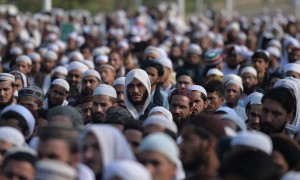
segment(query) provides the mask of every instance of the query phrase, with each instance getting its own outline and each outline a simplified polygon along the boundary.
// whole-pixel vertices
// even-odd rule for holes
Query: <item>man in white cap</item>
[[[45,78],[44,76],[43,82],[41,88],[43,89],[44,93],[48,93],[47,92],[51,84],[51,77],[53,72],[52,72],[54,68],[56,65],[58,58],[56,52],[48,50],[45,54],[42,63],[42,72],[45,73]]]
[[[257,87],[258,80],[257,79],[257,70],[250,66],[246,67],[244,67],[241,71],[241,76],[243,83],[243,98],[241,99],[244,99],[249,95],[254,92],[259,91],[259,92],[263,92],[263,90]]]
[[[114,67],[112,65],[108,64],[104,64],[100,66],[96,69],[98,71],[101,76],[101,78],[102,82],[109,85],[113,85],[113,83],[115,79],[116,75],[116,71]]]
[[[265,50],[270,54],[269,60],[270,60],[268,69],[268,73],[270,74],[276,72],[282,72],[282,68],[279,62],[281,55],[280,50],[278,48],[274,47],[269,47]]]
[[[116,73],[116,77],[120,77],[125,76],[125,69],[124,65],[123,58],[122,54],[118,51],[111,51],[109,55],[109,64],[111,64],[115,69]]]
[[[31,71],[29,76],[28,77],[30,86],[31,85],[36,85],[40,87],[42,86],[42,83],[39,81],[42,81],[44,78],[44,74],[40,72],[41,70],[42,63],[42,59],[39,53],[34,52],[30,54],[29,55],[30,60],[31,58],[32,66]]]
[[[15,90],[14,81],[15,83],[15,78],[12,74],[6,73],[0,73],[0,110],[4,109],[7,106],[13,104],[13,97]]]
[[[246,114],[248,118],[247,122],[246,120],[247,126],[247,128],[250,130],[254,130],[258,131],[260,128],[261,118],[262,106],[262,102],[261,102],[263,95],[262,93],[255,92],[251,94],[245,99],[244,103]]]
[[[151,95],[150,97],[151,89],[151,85],[148,74],[143,70],[141,69],[133,69],[126,75],[125,84],[125,88],[124,92],[125,98],[124,97],[126,107],[127,109],[135,120],[141,120],[145,119],[148,115],[149,112],[154,105],[151,102]]]
[[[117,95],[115,89],[111,86],[106,84],[102,84],[97,87],[96,88],[93,93],[93,97],[92,114],[92,122],[95,123],[103,123],[106,110],[110,107],[116,104],[117,100]]]
[[[50,109],[56,106],[63,106],[68,105],[67,98],[70,88],[70,87],[67,81],[63,79],[57,78],[59,79],[56,79],[52,82],[50,87],[49,92],[48,98],[45,99],[44,104],[44,108],[49,109]]]
[[[88,70],[88,67],[80,62],[76,61],[72,62],[68,65],[67,83],[68,82],[70,86],[70,89],[68,98],[69,104],[70,102],[72,104],[76,102],[81,92],[81,85],[83,73],[87,70]]]
[[[124,101],[124,97],[125,81],[125,77],[120,77],[118,78],[114,81],[113,86],[115,88],[117,95],[117,105],[126,109],[126,106]]]
[[[101,82],[101,78],[99,73],[95,70],[88,70],[83,73],[82,86],[81,94],[83,98],[84,97],[90,95],[92,95],[94,90],[95,90],[97,86],[99,86]]]
[[[201,86],[197,85],[193,85],[187,88],[192,92],[193,96],[194,107],[193,108],[193,114],[197,114],[202,112],[207,108],[208,104],[207,97],[207,93],[205,89]]]
[[[289,76],[299,79],[300,79],[300,64],[294,63],[289,63],[285,65],[284,66],[283,70],[286,75]]]
[[[237,114],[238,115],[245,121],[247,118],[244,108],[240,107],[238,103],[240,98],[242,97],[243,89],[242,81],[241,77],[238,76],[233,74],[228,74],[230,75],[225,76],[223,80],[224,90],[225,99],[226,101],[224,105],[222,106],[226,106],[231,108],[234,109]]]
[[[30,74],[32,66],[32,62],[30,58],[29,57],[25,55],[22,55],[20,56],[16,59],[17,69],[18,70],[27,76]]]

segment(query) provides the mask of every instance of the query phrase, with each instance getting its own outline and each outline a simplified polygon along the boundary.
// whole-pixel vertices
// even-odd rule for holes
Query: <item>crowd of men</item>
[[[160,4],[156,7],[141,7],[136,12],[119,10],[110,14],[91,16],[87,14],[69,14],[59,10],[48,13],[24,14],[13,9],[0,8],[0,53],[1,57],[0,76],[0,179],[73,180],[77,179],[92,180],[184,180],[212,180],[216,179],[233,180],[289,180],[300,179],[300,36],[297,19],[292,16],[286,17],[279,13],[272,16],[262,15],[252,20],[240,15],[230,20],[221,15],[217,16],[211,11],[205,16],[191,16],[186,23],[180,20],[168,4]],[[74,31],[67,34],[66,41],[62,41],[62,27],[66,24],[72,25]]]

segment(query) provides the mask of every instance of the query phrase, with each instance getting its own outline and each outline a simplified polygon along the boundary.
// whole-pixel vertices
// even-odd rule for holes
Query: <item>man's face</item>
[[[116,53],[112,53],[109,57],[109,61],[113,67],[117,70],[118,70],[123,66],[123,62],[120,56]]]
[[[103,67],[99,68],[99,71],[98,71],[101,77],[102,82],[103,82],[109,85],[112,85],[114,81],[116,73],[111,69],[107,67]]]
[[[241,96],[241,91],[239,86],[235,84],[229,84],[227,85],[226,85],[225,89],[225,93],[226,105],[229,107],[236,107],[238,103],[239,99]]]
[[[87,102],[82,104],[81,105],[81,109],[84,122],[84,124],[86,124],[92,122],[92,110],[93,102]]]
[[[154,180],[162,180],[173,179],[176,173],[176,165],[169,160],[164,156],[161,153],[153,151],[144,151],[146,152],[142,152],[139,157],[140,162],[146,167],[151,174],[153,179]]]
[[[146,74],[148,74],[151,85],[152,86],[156,84],[159,78],[158,74],[158,70],[156,68],[152,67],[148,67],[148,69],[147,67],[145,71],[148,73]]]
[[[186,75],[181,75],[183,76],[180,76],[177,80],[176,88],[181,89],[186,89],[193,84],[193,82],[191,78],[192,77],[190,77]]]
[[[72,156],[67,143],[63,140],[59,139],[56,139],[52,138],[54,139],[49,139],[45,141],[40,140],[38,147],[38,151],[39,158],[40,160],[44,159],[48,159],[57,160],[70,165],[73,163],[72,160]]]
[[[265,99],[263,103],[263,106],[261,116],[261,131],[267,134],[280,133],[284,131],[286,123],[291,121],[292,119],[292,113],[288,114],[285,109],[284,109],[280,103],[274,100],[269,99]]]
[[[18,104],[22,105],[26,107],[30,108],[34,110],[38,110],[39,109],[39,105],[37,101],[34,97],[28,96],[19,96],[18,99]]]
[[[94,173],[97,174],[101,173],[103,167],[101,147],[99,146],[97,138],[91,133],[89,133],[84,139],[83,144],[83,148],[82,146],[83,151],[82,156],[82,162],[93,170]]]
[[[23,89],[23,83],[21,79],[15,79],[15,81],[14,86],[17,91],[21,91],[19,90]]]
[[[300,74],[294,71],[289,71],[285,73],[287,76],[290,76],[297,79],[300,79]]]
[[[300,50],[294,50],[296,49],[292,50],[288,57],[289,59],[289,63],[293,63],[298,60],[300,60]]]
[[[222,106],[224,99],[224,98],[217,96],[219,95],[215,92],[209,93],[209,92],[207,93],[208,99],[208,105],[206,109],[207,111],[211,112],[215,112],[218,108]]]
[[[263,73],[265,72],[267,67],[268,67],[268,63],[263,59],[261,58],[257,58],[252,60],[254,68],[256,69],[258,73]]]
[[[26,75],[27,73],[28,75],[31,71],[31,66],[27,63],[23,61],[19,61],[21,62],[17,62],[17,67],[19,71]]]
[[[62,105],[63,101],[66,99],[68,94],[65,88],[59,85],[52,85],[52,87],[50,91],[49,97],[50,101],[53,106],[60,105]]]
[[[124,131],[124,135],[126,138],[131,148],[131,149],[135,155],[138,153],[138,148],[143,138],[143,136],[142,132],[134,129],[128,129]]]
[[[243,86],[245,91],[248,90],[254,89],[257,84],[257,79],[253,74],[249,73],[244,73],[242,76]]]
[[[111,102],[110,96],[102,95],[95,95],[93,98],[92,110],[93,122],[96,123],[100,123],[104,121],[104,116],[107,109],[113,105],[112,100]]]
[[[43,67],[47,73],[50,73],[55,66],[56,65],[56,61],[49,59],[46,58],[42,63]]]
[[[178,95],[174,95],[171,100],[170,107],[170,112],[171,112],[173,116],[173,120],[176,122],[178,122],[186,120],[191,115],[192,109],[190,106],[190,100],[186,96]]]
[[[274,86],[276,82],[280,80],[281,78],[274,77],[274,79],[273,77],[270,81],[269,88],[270,89]]]
[[[90,76],[92,75],[88,76],[87,76],[83,78],[82,83],[82,93],[86,95],[92,95],[94,90],[95,90],[98,85],[100,85],[100,81],[94,76]]]
[[[188,63],[189,61],[190,65],[198,65],[200,63],[200,59],[201,60],[199,55],[195,53],[188,53],[187,57],[188,59]]]
[[[125,85],[115,85],[114,87],[116,91],[117,95],[117,102],[118,106],[125,108],[126,106],[124,100],[124,91]]]
[[[35,175],[35,168],[28,162],[24,161],[10,160],[3,170],[1,174],[9,179],[23,179],[30,180],[34,179]]]
[[[194,99],[194,103],[193,114],[197,114],[200,113],[207,107],[208,103],[208,102],[203,100],[201,96],[202,93],[198,91],[192,91],[192,92]]]
[[[77,85],[77,84],[81,83],[82,79],[82,74],[80,70],[76,69],[77,70],[73,70],[69,72],[68,72],[67,76],[67,80],[70,86],[72,87],[76,87]]]
[[[144,104],[147,95],[147,91],[146,87],[137,79],[135,78],[128,84],[127,89],[128,97],[129,99],[133,105],[137,105]]]
[[[14,147],[13,144],[10,143],[6,141],[0,140],[0,167],[2,168],[3,163],[4,159],[4,157],[5,153]]]
[[[32,61],[32,70],[30,71],[35,72],[40,72],[41,67],[41,63],[42,64],[40,59],[38,60]]]
[[[15,89],[13,87],[11,84],[11,82],[7,81],[0,81],[0,104],[7,104],[11,102],[13,98],[13,94]]]
[[[248,127],[248,129],[253,130],[257,130],[257,132],[260,128],[261,117],[262,105],[254,104],[252,105],[250,105],[249,114],[248,112],[248,117],[249,121],[247,125]]]

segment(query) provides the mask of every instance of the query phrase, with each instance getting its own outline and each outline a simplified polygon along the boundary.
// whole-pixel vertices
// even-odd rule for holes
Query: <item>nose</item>
[[[4,96],[2,95],[4,95],[4,91],[2,90],[0,90],[0,95]]]
[[[97,106],[96,111],[97,112],[103,112],[103,110],[101,106]]]
[[[118,100],[124,100],[124,94],[122,93],[120,93],[118,98],[120,99]]]
[[[154,165],[152,165],[149,163],[148,162],[145,166],[149,172],[153,175],[153,174],[155,170],[153,166]]]
[[[180,108],[176,107],[175,106],[174,112],[176,113],[180,113]]]
[[[92,152],[91,148],[87,148],[84,154],[85,159],[92,159],[93,157],[93,150]]]
[[[89,82],[87,82],[86,85],[89,89],[91,87],[91,83]]]

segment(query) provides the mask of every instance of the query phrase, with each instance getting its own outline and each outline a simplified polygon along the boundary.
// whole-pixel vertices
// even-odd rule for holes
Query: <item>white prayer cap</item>
[[[0,141],[5,141],[10,143],[17,147],[20,147],[25,145],[25,139],[22,133],[18,130],[12,127],[6,126],[2,126],[4,127],[0,127]]]
[[[44,56],[44,58],[56,61],[58,58],[57,53],[51,50],[50,50],[46,51],[46,52]]]
[[[269,41],[268,46],[276,47],[280,49],[282,49],[282,46],[280,41],[276,39],[272,39],[274,40]]]
[[[57,41],[56,42],[57,46],[59,47],[61,51],[64,51],[66,49],[66,45],[63,41],[59,40]]]
[[[82,55],[83,54],[78,51],[72,51],[74,52],[70,53],[69,57],[69,61],[73,60],[74,61],[83,61],[84,60],[84,56]]]
[[[80,70],[82,74],[83,73],[87,70],[88,70],[88,67],[82,63],[77,61],[74,61],[69,64],[67,70],[68,68],[68,72],[72,71],[73,70]]]
[[[17,47],[12,47],[14,48],[11,48],[9,52],[10,52],[11,55],[19,55],[23,53],[21,48]]]
[[[244,67],[241,72],[241,76],[242,75],[246,73],[250,73],[254,75],[256,77],[257,77],[257,73],[256,69],[250,66],[246,67]]]
[[[149,116],[145,119],[145,120],[143,124],[144,127],[150,125],[157,125],[167,129],[176,134],[178,133],[177,125],[172,121],[169,120],[166,116],[162,115],[151,115]]]
[[[101,55],[104,55],[105,53],[103,48],[99,47],[98,47],[96,48],[92,51],[92,53],[93,57]]]
[[[245,131],[247,128],[245,122],[237,115],[225,114],[219,117],[221,118],[219,119],[224,120],[229,120],[235,123],[241,131]]]
[[[121,48],[122,47],[126,49],[126,51],[129,47],[129,46],[128,42],[124,41],[122,41],[118,43],[117,48]]]
[[[107,68],[111,69],[113,72],[116,72],[115,68],[111,65],[109,64],[104,64],[100,65],[98,69]]]
[[[243,32],[239,32],[238,35],[238,39],[242,40],[246,40],[247,39],[247,35]]]
[[[218,108],[215,112],[225,112],[225,114],[236,116],[237,116],[236,112],[231,108],[227,107],[222,107]]]
[[[153,107],[150,111],[148,115],[148,117],[155,113],[161,113],[171,121],[173,121],[173,117],[171,112],[162,106],[157,106]]]
[[[47,50],[50,50],[55,52],[59,52],[59,46],[56,44],[50,44],[47,46]]]
[[[154,133],[145,137],[142,141],[139,147],[140,152],[151,151],[159,152],[160,153],[168,159],[176,165],[179,158],[179,150],[177,145],[173,139],[168,135],[164,133]]]
[[[226,28],[226,32],[232,31],[233,30],[240,31],[240,27],[238,23],[237,22],[233,22],[229,24]]]
[[[214,75],[222,76],[223,78],[223,72],[216,68],[212,68],[208,70],[210,71],[207,72],[207,76]]]
[[[46,40],[47,41],[56,41],[57,39],[57,35],[53,33],[51,33],[47,35]]]
[[[164,66],[170,68],[168,69],[173,69],[173,65],[171,60],[168,58],[160,58],[156,60],[158,61],[156,62],[158,62]]]
[[[114,80],[116,81],[113,82],[113,86],[118,85],[125,85],[125,81],[126,77],[120,77]]]
[[[282,176],[280,180],[295,180],[300,179],[300,172],[296,171],[289,171],[287,172]]]
[[[152,180],[151,174],[149,172],[143,165],[135,161],[131,160],[121,159],[122,160],[117,160],[108,165],[104,170],[103,180],[110,180],[114,178],[119,178],[123,180]]]
[[[156,54],[158,57],[159,55],[159,53],[156,47],[152,46],[149,46],[145,49],[144,54],[145,56],[151,53]]]
[[[188,53],[195,53],[199,55],[202,55],[202,51],[201,47],[197,44],[190,44],[187,50]]]
[[[246,97],[246,99],[244,101],[244,106],[242,107],[246,108],[246,107],[250,102],[250,105],[255,104],[262,104],[261,99],[262,101],[263,94],[258,92],[253,92],[255,93],[252,93]]]
[[[56,160],[44,159],[46,160],[41,160],[36,163],[36,171],[35,180],[76,180],[77,174],[75,169],[69,165],[60,161]]]
[[[54,85],[52,84],[58,85],[64,87],[67,91],[68,93],[70,89],[69,83],[65,80],[60,78],[55,79],[51,84]]]
[[[15,76],[9,73],[0,73],[0,81],[9,81],[14,83],[15,81]]]
[[[55,72],[53,73],[60,73],[66,76],[67,76],[68,71],[66,67],[64,66],[58,66],[56,67],[55,67],[53,71]]]
[[[79,36],[74,32],[73,32],[68,35],[68,39],[72,39],[77,40],[77,36]]]
[[[111,86],[106,84],[102,84],[98,86],[97,86],[93,93],[93,96],[98,95],[104,95],[109,96],[115,98],[117,98],[117,94],[115,89]]]
[[[265,50],[268,52],[272,55],[278,58],[280,58],[281,54],[278,48],[274,47],[269,47]]]
[[[90,69],[90,70],[85,71],[83,74],[83,78],[87,76],[94,76],[100,81],[101,81],[101,77],[98,71]]]
[[[239,133],[231,140],[231,146],[244,146],[257,149],[262,151],[270,155],[272,153],[273,147],[272,141],[269,136],[261,132],[257,131],[258,132],[248,131],[244,131]]]
[[[6,113],[6,112],[11,111],[15,112],[23,117],[25,120],[29,130],[29,136],[31,136],[34,130],[35,124],[35,119],[32,114],[28,109],[23,106],[19,105],[10,105],[6,107],[1,111],[1,116]]]
[[[134,43],[138,43],[142,41],[141,37],[139,36],[133,36],[130,38],[130,42]]]
[[[243,86],[241,77],[234,74],[229,74],[227,75],[223,78],[223,85],[226,86],[229,84],[235,84],[240,87],[243,92]]]
[[[284,73],[286,73],[290,71],[292,71],[300,74],[300,64],[294,63],[287,63],[289,64],[285,64],[283,69]]]
[[[207,97],[207,93],[205,89],[201,86],[197,85],[192,85],[187,88],[191,91],[198,91],[205,95],[205,97]]]
[[[34,44],[30,42],[28,42],[24,44],[24,49],[34,49]]]
[[[108,61],[108,56],[106,55],[99,55],[96,57],[96,61],[94,62],[98,63],[102,63],[100,64],[104,63],[107,63]]]
[[[37,60],[41,60],[41,57],[39,53],[33,52],[28,55],[32,62],[36,61]]]
[[[94,69],[95,68],[94,63],[90,60],[83,60],[82,63],[86,65],[86,67],[87,65],[89,69]]]
[[[19,56],[16,60],[17,64],[19,62],[24,62],[30,65],[32,65],[31,59],[29,57],[25,55],[23,55]]]

